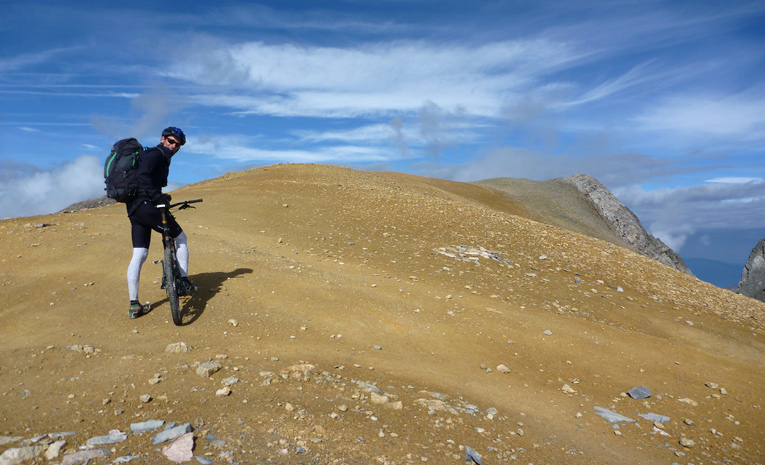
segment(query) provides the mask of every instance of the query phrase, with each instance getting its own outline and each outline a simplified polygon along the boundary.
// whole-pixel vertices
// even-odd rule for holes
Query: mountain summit
[[[507,178],[495,178],[477,182],[477,184],[497,189],[509,197],[518,201],[529,207],[531,217],[568,229],[606,240],[628,248],[668,266],[688,274],[692,274],[680,256],[660,240],[646,231],[635,214],[624,205],[604,186],[590,175],[578,174],[565,178],[557,178],[546,181],[533,181],[525,179]]]

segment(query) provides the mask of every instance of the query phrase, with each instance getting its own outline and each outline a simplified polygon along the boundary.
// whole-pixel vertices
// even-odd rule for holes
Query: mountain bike
[[[180,272],[180,268],[178,263],[176,245],[174,240],[170,235],[170,229],[168,225],[168,216],[172,216],[170,210],[176,207],[180,210],[191,208],[196,208],[189,204],[202,202],[203,198],[202,199],[190,200],[168,205],[164,204],[156,205],[160,210],[162,217],[162,238],[164,247],[163,272],[161,288],[165,289],[167,294],[171,310],[172,318],[175,325],[182,325],[179,299],[179,295],[186,295]]]

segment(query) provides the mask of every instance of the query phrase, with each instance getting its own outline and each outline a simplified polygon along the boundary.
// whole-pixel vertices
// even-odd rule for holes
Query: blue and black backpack
[[[138,166],[140,162],[140,158],[145,149],[135,138],[128,138],[117,141],[113,146],[111,152],[107,158],[105,163],[104,170],[106,196],[118,202],[128,203],[137,197],[139,190],[139,185],[136,174]]]

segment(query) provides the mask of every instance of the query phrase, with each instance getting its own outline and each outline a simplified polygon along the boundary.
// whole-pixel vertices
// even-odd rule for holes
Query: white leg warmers
[[[129,296],[130,300],[137,300],[138,298],[139,282],[141,269],[143,264],[147,258],[148,254],[148,248],[133,248],[133,255],[127,271],[127,276]]]
[[[183,231],[174,240],[176,244],[176,253],[180,269],[181,277],[188,277],[189,257],[189,253],[187,243],[187,237]]]

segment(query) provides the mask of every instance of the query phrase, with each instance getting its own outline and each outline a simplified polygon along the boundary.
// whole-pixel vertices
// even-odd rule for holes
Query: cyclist
[[[140,187],[138,196],[131,202],[127,203],[127,212],[131,225],[133,253],[127,272],[128,289],[130,302],[129,318],[137,318],[147,313],[150,307],[141,305],[138,295],[141,268],[147,258],[151,239],[151,229],[162,233],[162,223],[161,214],[156,205],[170,203],[171,195],[162,193],[162,188],[167,186],[167,180],[171,159],[186,142],[186,137],[182,130],[176,127],[169,127],[162,131],[160,142],[157,146],[144,151],[136,174]],[[177,254],[182,280],[182,287],[179,291],[179,295],[189,295],[197,289],[188,277],[189,254],[186,235],[173,216],[168,214],[168,224],[171,236],[176,242]]]

